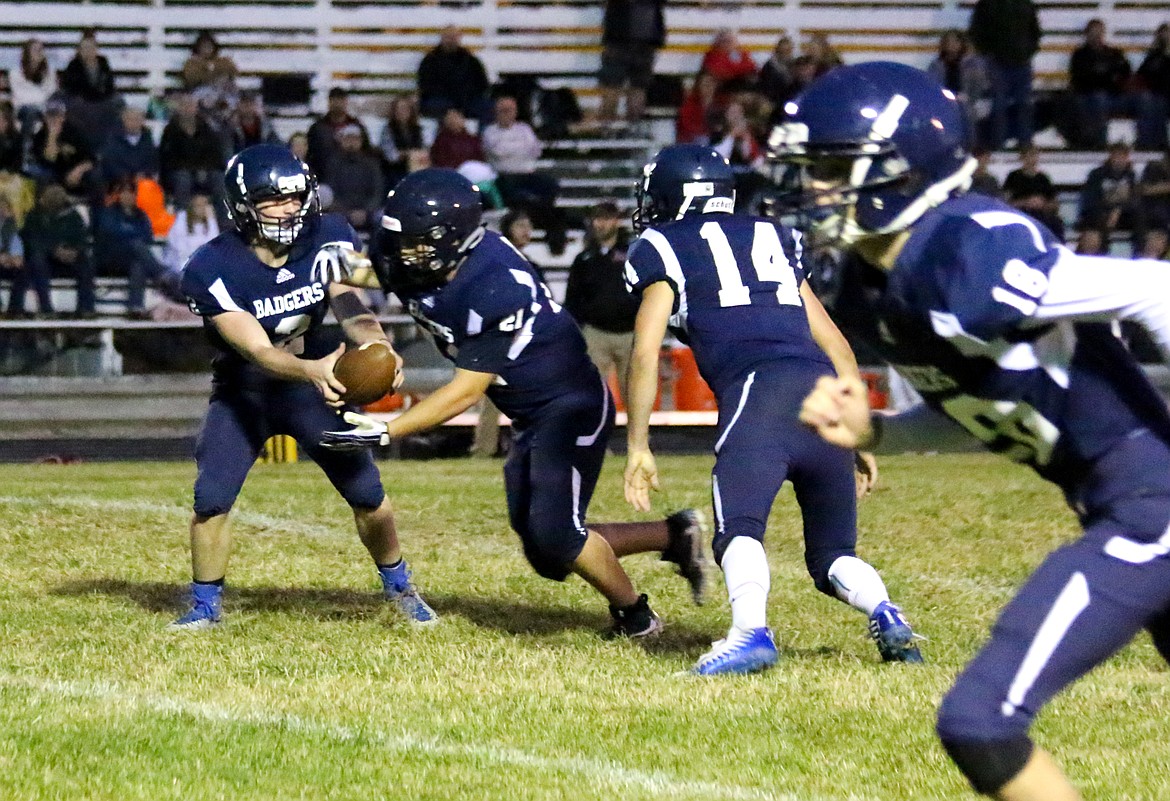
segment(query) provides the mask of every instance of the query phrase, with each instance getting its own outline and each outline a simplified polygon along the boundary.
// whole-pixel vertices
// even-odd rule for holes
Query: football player
[[[197,474],[190,530],[193,570],[190,611],[170,625],[175,629],[200,629],[218,623],[230,544],[228,514],[267,437],[276,434],[292,435],[352,508],[358,534],[377,566],[387,600],[413,623],[427,624],[438,618],[417,592],[401,554],[391,507],[370,453],[334,453],[319,446],[322,431],[336,426],[343,387],[333,374],[333,366],[346,346],[333,350],[321,344],[320,327],[331,308],[350,342],[391,347],[375,317],[366,309],[355,290],[334,280],[342,271],[342,262],[360,262],[358,235],[340,215],[320,214],[315,175],[282,145],[257,145],[239,152],[228,164],[224,178],[229,217],[234,227],[197,249],[184,268],[182,286],[193,310],[204,317],[205,327],[214,348],[212,396],[196,443]]]
[[[912,631],[875,569],[856,556],[856,505],[853,455],[822,442],[797,420],[801,401],[822,375],[859,376],[854,354],[803,278],[800,236],[766,218],[734,214],[734,174],[726,159],[709,147],[677,144],[662,150],[646,167],[638,189],[634,225],[642,233],[628,251],[626,281],[640,300],[631,365],[625,497],[638,509],[649,509],[649,489],[659,487],[656,463],[649,444],[649,419],[657,390],[659,352],[668,325],[693,348],[699,371],[716,395],[719,414],[712,493],[716,522],[713,552],[723,571],[732,608],[731,631],[700,658],[693,671],[701,675],[754,672],[773,665],[779,656],[765,617],[771,575],[762,542],[773,501],[785,479],[792,481],[803,518],[806,566],[818,590],[858,608],[870,618],[870,630],[885,661],[922,662]],[[870,473],[873,461],[858,461]]]
[[[374,445],[435,427],[474,405],[485,394],[511,419],[515,435],[504,469],[509,518],[535,571],[546,579],[561,580],[576,572],[609,601],[614,634],[638,638],[655,633],[662,626],[643,593],[639,596],[617,558],[638,552],[659,552],[687,579],[697,604],[702,598],[704,578],[701,525],[693,510],[683,510],[662,521],[615,524],[586,523],[587,508],[601,468],[615,416],[609,390],[587,354],[584,339],[571,316],[555,302],[529,262],[503,237],[484,228],[479,190],[454,170],[429,169],[409,174],[387,197],[374,251],[375,267],[384,290],[397,294],[416,321],[431,334],[441,352],[456,365],[454,379],[387,424],[351,412],[344,417],[357,428],[325,434],[326,446],[341,449]]]
[[[877,62],[841,68],[819,79],[788,107],[789,119],[771,138],[772,153],[801,172],[805,189],[800,206],[811,216],[810,236],[848,248],[857,257],[837,305],[843,329],[870,344],[921,393],[928,405],[950,417],[990,449],[1029,466],[1061,488],[1084,527],[1081,538],[1050,553],[1002,612],[987,642],[942,700],[936,728],[947,751],[978,792],[1011,801],[1069,801],[1080,797],[1056,765],[1028,736],[1034,716],[1057,692],[1099,664],[1146,628],[1163,656],[1170,657],[1170,421],[1164,401],[1109,325],[1120,318],[1141,323],[1170,356],[1170,274],[1165,263],[1076,255],[1034,219],[994,199],[964,192],[974,169],[960,109],[954,96],[921,71],[897,64]],[[875,438],[862,385],[852,376],[824,377],[804,403],[802,417],[830,442],[858,448]]]

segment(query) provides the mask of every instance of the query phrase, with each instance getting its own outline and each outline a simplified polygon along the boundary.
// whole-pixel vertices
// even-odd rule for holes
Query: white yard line
[[[626,767],[613,761],[583,757],[550,757],[500,745],[447,743],[440,740],[365,726],[355,727],[289,714],[256,711],[229,706],[193,701],[173,696],[124,688],[116,684],[101,682],[59,681],[0,673],[0,688],[13,688],[60,698],[80,698],[105,702],[120,710],[131,708],[173,715],[181,715],[212,722],[270,727],[343,742],[367,740],[381,748],[439,759],[458,757],[549,773],[571,773],[597,784],[618,789],[635,790],[669,798],[710,798],[740,801],[825,801],[829,799],[778,793],[715,782],[681,779],[661,771],[644,771]],[[836,797],[831,801],[866,801],[856,796]]]
[[[107,512],[132,512],[176,517],[185,521],[191,517],[191,508],[146,501],[130,501],[79,496],[32,497],[26,496],[0,496],[0,505],[6,504],[30,506],[53,506]],[[232,512],[232,520],[241,524],[317,538],[353,534],[347,518],[338,525],[337,530],[322,526],[308,525],[289,518],[276,517],[266,514],[243,511]]]

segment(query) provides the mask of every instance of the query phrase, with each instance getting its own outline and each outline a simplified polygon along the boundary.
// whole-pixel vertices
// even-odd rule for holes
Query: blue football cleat
[[[884,662],[900,662],[918,664],[925,662],[914,640],[924,639],[915,633],[899,608],[890,601],[882,601],[874,611],[869,620],[869,631],[876,644]]]
[[[212,627],[220,623],[222,614],[221,610],[223,589],[221,585],[191,583],[191,607],[188,612],[168,625],[167,629],[171,631],[191,631],[204,629]]]
[[[403,561],[394,567],[380,568],[379,573],[382,580],[384,598],[412,623],[418,625],[427,625],[439,622],[439,616],[421,597],[411,580],[412,574],[405,562]]]
[[[726,638],[713,643],[712,649],[701,657],[692,671],[696,675],[747,674],[765,670],[777,662],[780,657],[769,628],[763,627],[747,630],[740,629],[733,626]]]

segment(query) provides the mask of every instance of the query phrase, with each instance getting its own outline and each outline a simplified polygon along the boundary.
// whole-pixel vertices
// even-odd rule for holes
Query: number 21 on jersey
[[[754,228],[751,257],[756,279],[761,282],[773,282],[778,285],[775,295],[781,305],[802,305],[795,271],[783,249],[776,226],[765,221],[757,221]],[[710,249],[720,285],[718,296],[721,307],[751,305],[751,295],[749,287],[745,285],[740,266],[720,222],[710,221],[703,224],[699,231],[700,237],[706,241]]]

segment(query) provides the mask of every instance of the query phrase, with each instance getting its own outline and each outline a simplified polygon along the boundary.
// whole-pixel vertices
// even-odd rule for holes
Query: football
[[[333,370],[334,376],[347,388],[342,398],[346,403],[360,406],[371,403],[394,391],[396,359],[390,345],[383,341],[375,341],[345,351],[335,364]]]

